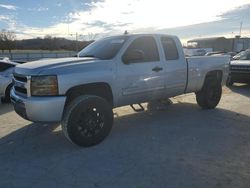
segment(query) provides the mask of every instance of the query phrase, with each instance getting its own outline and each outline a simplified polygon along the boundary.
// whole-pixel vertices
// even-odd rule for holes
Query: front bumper
[[[233,82],[246,83],[250,83],[250,71],[249,73],[241,72],[231,72],[230,75],[230,80]]]
[[[11,101],[17,114],[18,114],[25,119],[28,120],[35,122],[57,122],[61,121],[63,113],[66,98],[65,96],[41,97],[27,97],[27,98],[16,95],[14,89],[12,89],[11,92]]]

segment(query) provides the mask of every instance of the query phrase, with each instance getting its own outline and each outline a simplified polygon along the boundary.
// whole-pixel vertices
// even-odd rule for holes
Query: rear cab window
[[[161,37],[161,42],[163,50],[165,55],[165,59],[168,60],[177,60],[179,59],[179,55],[177,47],[175,41],[174,42],[173,38],[169,37]]]

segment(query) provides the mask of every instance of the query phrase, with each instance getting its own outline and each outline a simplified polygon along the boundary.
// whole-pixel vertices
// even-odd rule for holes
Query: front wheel
[[[196,100],[199,106],[200,106],[204,109],[214,109],[218,104],[221,98],[222,91],[222,87],[220,83],[218,81],[208,80],[206,81],[205,82],[203,88],[198,92],[196,94]]]
[[[1,102],[4,103],[10,103],[11,99],[10,97],[10,93],[12,86],[13,85],[9,85],[6,89],[4,98],[1,99]]]
[[[233,85],[234,83],[230,77],[229,76],[226,82],[226,86],[228,86],[228,87]]]
[[[111,105],[104,99],[97,96],[90,95],[86,96],[81,96],[73,100],[66,108],[63,118],[62,123],[62,129],[65,135],[70,141],[79,146],[87,147],[95,145],[103,141],[110,132],[112,128],[113,122],[113,113]]]

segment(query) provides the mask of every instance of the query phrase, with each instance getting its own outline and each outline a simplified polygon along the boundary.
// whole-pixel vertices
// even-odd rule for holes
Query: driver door
[[[164,92],[164,86],[165,82],[164,69],[159,55],[158,46],[154,37],[152,36],[140,36],[131,41],[129,45],[126,49],[122,56],[121,61],[118,66],[117,76],[119,85],[118,86],[120,93],[119,101],[122,105],[143,102],[156,99],[162,96]],[[130,57],[132,53],[135,57]]]

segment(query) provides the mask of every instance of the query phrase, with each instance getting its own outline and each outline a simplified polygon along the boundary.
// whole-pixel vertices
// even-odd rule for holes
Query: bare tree
[[[88,33],[88,41],[93,41],[97,38],[98,34],[94,33],[96,34],[92,33]]]
[[[94,33],[90,33],[92,32],[88,33],[89,34],[85,35],[80,34],[79,37],[81,37],[86,41],[93,41],[97,38],[98,34]]]
[[[43,50],[54,50],[55,48],[56,38],[53,38],[50,34],[49,36],[48,34],[44,36],[43,45]]]
[[[48,34],[44,36],[44,39],[50,39],[51,41],[52,37],[52,36]]]
[[[3,29],[0,33],[0,47],[2,51],[3,54],[4,50],[7,50],[5,49],[9,50],[10,53],[13,48],[14,50],[15,44],[16,34],[15,36],[14,32],[8,31]]]

